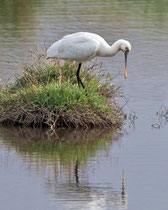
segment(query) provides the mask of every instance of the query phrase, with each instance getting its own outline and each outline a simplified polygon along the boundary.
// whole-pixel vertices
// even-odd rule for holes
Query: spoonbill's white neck
[[[132,50],[131,49],[131,46],[129,42],[125,40],[121,39],[115,42],[114,43],[112,46],[108,46],[108,50],[107,48],[106,51],[105,56],[110,56],[108,57],[116,55],[121,49],[123,52]]]

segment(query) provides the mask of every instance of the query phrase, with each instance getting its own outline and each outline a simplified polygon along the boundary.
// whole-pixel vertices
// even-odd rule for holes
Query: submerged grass
[[[32,65],[20,65],[22,73],[22,77],[16,77],[15,83],[0,89],[0,123],[4,125],[44,126],[50,126],[51,128],[60,127],[82,127],[86,128],[91,127],[104,127],[109,126],[120,127],[122,124],[122,112],[115,99],[118,93],[118,88],[110,84],[112,79],[109,75],[104,76],[97,68],[101,66],[95,63],[90,66],[91,67],[82,66],[81,77],[87,89],[79,88],[78,85],[75,73],[78,65],[73,62],[65,62],[58,60],[47,60],[37,54]]]

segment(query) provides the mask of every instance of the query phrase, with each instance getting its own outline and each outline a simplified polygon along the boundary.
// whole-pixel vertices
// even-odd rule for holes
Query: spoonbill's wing
[[[47,53],[47,57],[64,59],[73,60],[78,61],[76,62],[81,62],[92,59],[94,57],[95,57],[100,45],[99,42],[92,38],[85,35],[79,35],[71,34],[73,35],[68,35],[64,37],[60,40],[56,42],[48,49]]]

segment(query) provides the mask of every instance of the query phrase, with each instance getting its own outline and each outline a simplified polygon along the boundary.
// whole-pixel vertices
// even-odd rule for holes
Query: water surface
[[[168,5],[166,0],[154,0],[148,1],[132,0],[124,1],[120,0],[110,1],[77,1],[73,0],[65,1],[44,0],[16,1],[12,0],[8,1],[0,0],[0,71],[1,85],[14,81],[14,74],[18,72],[14,62],[18,60],[27,60],[26,52],[36,49],[37,45],[46,47],[66,34],[79,31],[88,31],[100,34],[111,44],[117,39],[122,38],[129,40],[132,45],[132,50],[128,57],[128,78],[124,80],[124,57],[122,52],[111,58],[99,58],[99,61],[103,61],[103,71],[108,72],[112,75],[119,75],[114,82],[122,85],[122,90],[128,102],[124,108],[128,116],[131,111],[135,111],[137,118],[134,126],[128,121],[121,133],[113,135],[107,132],[94,136],[100,132],[94,132],[89,136],[82,135],[91,141],[90,145],[88,140],[83,142],[81,147],[76,146],[81,137],[79,133],[71,133],[62,132],[61,137],[66,144],[53,145],[53,141],[50,134],[41,135],[36,131],[27,131],[7,129],[0,129],[0,164],[1,168],[0,177],[1,186],[0,201],[4,210],[17,209],[90,209],[109,209],[150,210],[167,209],[167,200],[168,188],[167,179],[168,169],[167,165],[168,159],[167,124],[162,123],[161,129],[155,129],[150,125],[160,123],[158,118],[155,114],[162,105],[168,106],[168,81],[167,59],[168,51]],[[122,187],[122,176],[125,170],[125,190],[123,196]],[[49,139],[50,145],[46,145],[40,140]],[[126,101],[122,100],[122,104]]]

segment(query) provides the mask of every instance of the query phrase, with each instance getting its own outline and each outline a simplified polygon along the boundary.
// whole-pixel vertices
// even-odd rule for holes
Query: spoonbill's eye
[[[128,47],[125,47],[125,50],[128,50]]]

